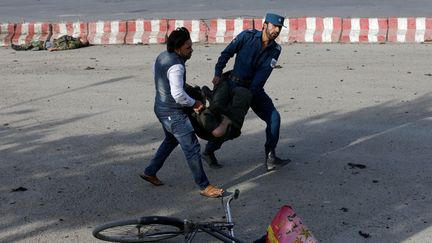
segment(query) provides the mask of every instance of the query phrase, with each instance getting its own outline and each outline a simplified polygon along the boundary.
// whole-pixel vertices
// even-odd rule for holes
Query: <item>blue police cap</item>
[[[265,18],[265,22],[267,22],[271,23],[276,26],[280,26],[287,27],[285,26],[284,25],[284,17],[281,16],[276,14],[271,13],[267,13]]]

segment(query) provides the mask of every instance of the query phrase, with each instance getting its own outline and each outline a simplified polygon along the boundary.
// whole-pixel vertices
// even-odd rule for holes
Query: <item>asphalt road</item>
[[[277,172],[266,173],[262,165],[264,157],[264,124],[250,110],[241,137],[225,144],[217,155],[225,167],[219,171],[205,167],[211,182],[230,190],[241,189],[240,200],[233,202],[233,216],[237,224],[235,234],[249,242],[263,234],[268,224],[281,205],[290,203],[321,242],[432,242],[432,215],[430,208],[432,201],[432,132],[432,75],[430,67],[431,45],[390,45],[294,44],[284,45],[278,68],[273,73],[266,87],[282,116],[281,137],[277,151],[281,157],[289,157],[294,161]],[[165,46],[125,46],[96,46],[64,52],[18,52],[8,49],[0,49],[0,137],[0,242],[98,242],[89,234],[96,225],[109,221],[146,215],[161,215],[191,218],[195,220],[219,219],[223,214],[219,200],[202,198],[198,192],[180,149],[174,151],[158,175],[167,185],[156,188],[141,180],[138,176],[154,153],[162,138],[162,130],[153,113],[154,86],[151,73],[152,61]],[[188,63],[188,83],[209,86],[214,64],[223,46],[196,45],[192,59]],[[197,242],[215,242],[206,237]]]
[[[274,12],[291,17],[305,16],[342,17],[388,17],[395,16],[402,17],[415,16],[424,17],[431,16],[432,1],[428,0],[327,0],[305,0],[299,1],[277,0],[217,0],[187,0],[183,1],[173,0],[159,0],[155,1],[145,0],[28,0],[16,0],[10,1],[0,0],[0,22],[43,21],[50,21],[54,22],[71,21],[122,20],[141,18],[159,19],[163,18],[184,19],[202,19],[236,17],[263,17],[268,10]]]

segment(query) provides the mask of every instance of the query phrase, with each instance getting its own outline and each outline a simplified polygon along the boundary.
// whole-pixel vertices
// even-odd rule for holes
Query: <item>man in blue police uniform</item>
[[[279,35],[284,22],[284,17],[276,14],[268,13],[265,18],[262,31],[252,29],[241,32],[222,52],[215,67],[215,75],[212,82],[217,87],[224,69],[228,61],[236,54],[234,66],[232,71],[228,80],[231,89],[238,87],[245,87],[249,89],[252,95],[251,108],[257,115],[261,119],[266,122],[265,162],[264,163],[267,170],[272,170],[289,162],[289,159],[281,159],[276,156],[275,149],[279,140],[280,122],[280,115],[273,104],[272,100],[264,90],[264,86],[273,69],[276,65],[282,48],[274,41]],[[217,141],[209,141],[206,146],[203,157],[212,168],[223,167],[218,162],[215,156],[214,152],[220,148],[223,142]]]

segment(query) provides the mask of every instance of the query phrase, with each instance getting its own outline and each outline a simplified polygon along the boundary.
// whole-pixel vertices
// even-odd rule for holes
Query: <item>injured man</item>
[[[193,110],[188,111],[189,117],[196,133],[201,138],[208,141],[222,141],[231,140],[240,136],[243,123],[246,115],[251,104],[252,96],[250,90],[244,87],[229,88],[229,82],[225,79],[229,76],[229,72],[222,74],[220,83],[215,87],[213,91],[206,86],[201,87],[195,86],[187,86],[185,90],[192,98],[199,100],[206,104],[206,99],[208,102],[208,106],[203,110],[198,113],[193,112]]]

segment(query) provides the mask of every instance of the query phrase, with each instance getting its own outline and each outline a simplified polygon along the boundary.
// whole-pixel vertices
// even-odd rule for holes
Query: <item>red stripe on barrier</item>
[[[368,40],[369,21],[369,19],[361,18],[360,21],[360,27],[359,42],[367,42]]]
[[[426,26],[425,24],[425,29],[424,42],[432,42],[432,17],[428,17],[430,18],[425,18]]]
[[[417,27],[416,22],[416,18],[408,18],[408,25],[406,38],[407,42],[415,42],[415,38]]]
[[[15,31],[15,24],[11,23],[5,23],[1,24],[0,22],[0,46],[9,46],[10,44]]]

